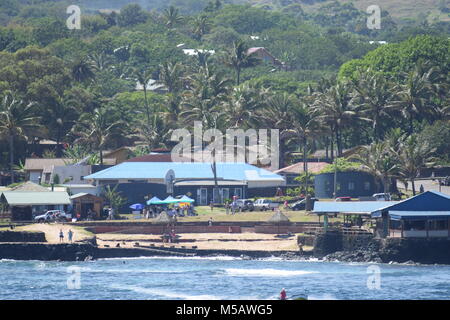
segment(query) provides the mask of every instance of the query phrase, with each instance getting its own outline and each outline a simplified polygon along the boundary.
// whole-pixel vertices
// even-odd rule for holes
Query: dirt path
[[[63,224],[54,224],[56,223],[46,224],[36,223],[34,224],[18,227],[14,230],[21,231],[37,231],[44,232],[48,243],[60,243],[59,237],[59,233],[61,229],[64,234],[64,242],[68,242],[68,234],[69,228],[73,233],[73,242],[83,240],[91,237],[93,235],[81,228]]]

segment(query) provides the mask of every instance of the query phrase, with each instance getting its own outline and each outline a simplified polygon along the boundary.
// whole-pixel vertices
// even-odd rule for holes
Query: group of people
[[[73,240],[73,236],[74,234],[70,228],[69,231],[67,233],[68,240],[71,244]],[[64,242],[64,233],[61,228],[59,234],[60,243]]]
[[[176,217],[176,216],[180,217],[189,216],[196,216],[195,210],[193,205],[191,204],[187,204],[189,205],[182,206],[176,205],[171,208],[154,205],[150,205],[149,208],[144,208],[143,210],[143,214],[146,219],[154,218],[155,217],[162,212],[165,211],[171,216]]]

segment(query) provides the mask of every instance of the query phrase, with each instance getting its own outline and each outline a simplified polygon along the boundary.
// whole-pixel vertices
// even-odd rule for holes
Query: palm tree
[[[195,39],[201,42],[201,38],[207,33],[208,33],[211,27],[211,23],[206,15],[199,15],[193,19],[193,32],[192,30]]]
[[[297,102],[295,97],[286,93],[274,93],[266,98],[265,106],[260,110],[255,118],[260,124],[265,124],[267,128],[279,129],[279,165],[283,167],[287,150],[286,145],[288,139],[293,137],[294,135],[292,130],[293,122],[292,112]]]
[[[358,80],[354,82],[354,87],[356,94],[353,102],[361,107],[361,114],[372,122],[373,136],[374,141],[378,141],[382,136],[380,131],[380,127],[384,119],[388,118],[391,115],[393,108],[390,104],[392,96],[391,83],[383,76],[377,73],[373,73],[371,69],[368,69],[364,72],[360,72]]]
[[[229,100],[224,103],[224,110],[226,117],[227,127],[232,128],[240,128],[246,125],[248,126],[258,110],[263,107],[261,96],[267,96],[269,90],[265,89],[259,89],[249,85],[246,83],[233,89]]]
[[[358,153],[351,157],[361,163],[362,167],[375,177],[382,181],[383,185],[384,193],[389,193],[390,182],[392,178],[396,176],[399,168],[396,152],[391,147],[388,141],[382,141],[384,142],[373,143],[368,146],[362,146],[358,151]]]
[[[166,147],[170,139],[170,135],[172,131],[170,127],[163,117],[159,113],[155,113],[151,115],[152,121],[149,126],[147,123],[142,121],[137,124],[135,136],[144,143],[148,150],[161,147]]]
[[[429,144],[421,140],[416,134],[405,136],[399,143],[398,160],[399,169],[398,173],[400,178],[406,181],[411,181],[413,194],[414,196],[416,194],[415,185],[415,180],[420,174],[421,169],[433,165],[434,161],[433,155],[434,149]]]
[[[392,103],[392,106],[396,108],[400,112],[402,116],[406,118],[408,122],[408,133],[413,134],[413,123],[414,119],[422,120],[422,117],[433,114],[433,110],[427,108],[426,103],[431,94],[431,86],[430,79],[431,71],[422,73],[419,68],[419,67],[407,74],[405,83],[395,87],[395,99]]]
[[[352,124],[359,120],[370,121],[370,120],[361,116],[358,107],[352,104],[352,88],[349,82],[339,82],[325,91],[324,93],[319,93],[314,107],[320,115],[319,117],[323,123],[329,127],[331,132],[335,139],[337,148],[337,154],[339,158],[342,154],[342,130]]]
[[[76,81],[80,82],[84,82],[88,80],[96,78],[95,77],[95,73],[94,73],[92,64],[89,62],[87,58],[78,58],[72,63],[71,72],[72,76]]]
[[[64,97],[57,96],[49,101],[44,107],[45,107],[44,111],[45,117],[44,121],[48,126],[49,131],[55,133],[56,141],[58,147],[60,143],[62,138],[68,133],[79,116],[76,98],[68,96]]]
[[[164,10],[163,15],[166,22],[166,26],[170,28],[172,28],[183,21],[183,17],[179,14],[179,10],[173,6],[168,7],[170,8]]]
[[[179,62],[175,63],[167,62],[160,65],[159,82],[164,84],[167,88],[169,93],[176,93],[183,88],[183,78],[184,68]]]
[[[149,82],[152,78],[152,72],[148,69],[131,68],[131,73],[132,75],[138,83],[143,87],[144,97],[144,105],[147,122],[147,125],[150,125],[151,121],[150,113],[150,109],[148,101],[147,88]]]
[[[241,69],[251,67],[258,65],[261,61],[254,53],[248,54],[248,48],[243,41],[238,41],[233,43],[233,47],[227,51],[225,57],[224,55],[223,63],[227,66],[234,69],[236,73],[236,84],[239,85],[240,83],[240,79]]]
[[[116,121],[109,116],[109,111],[105,108],[96,108],[93,113],[87,113],[83,114],[76,126],[73,128],[74,134],[79,137],[75,141],[75,143],[85,143],[98,151],[100,162],[103,166],[103,152],[108,143],[114,140],[113,139],[124,135],[127,128],[126,124],[121,121]]]
[[[0,136],[5,136],[8,140],[9,145],[10,167],[10,171],[12,182],[14,184],[14,165],[15,161],[14,156],[14,143],[15,139],[26,139],[29,130],[39,127],[38,122],[40,118],[34,115],[34,103],[28,103],[15,97],[12,92],[6,92],[1,101],[0,110]]]
[[[320,125],[319,115],[315,109],[311,105],[307,103],[305,98],[305,101],[295,104],[292,110],[293,121],[291,130],[295,135],[294,139],[301,144],[303,148],[302,155],[303,153],[303,169],[306,176],[305,183],[305,194],[307,193],[309,176],[308,175],[308,168],[307,157],[308,141],[311,140],[317,139],[322,132],[321,123]]]
[[[112,63],[113,62],[111,57],[102,51],[101,53],[94,53],[89,55],[88,58],[89,61],[91,66],[94,70],[99,71],[107,70],[108,68]]]

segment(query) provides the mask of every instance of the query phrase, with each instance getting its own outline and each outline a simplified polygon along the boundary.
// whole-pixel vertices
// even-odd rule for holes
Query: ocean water
[[[450,299],[450,266],[434,265],[368,264],[310,261],[289,261],[277,259],[249,260],[228,257],[206,258],[162,258],[151,258],[106,259],[86,262],[55,262],[0,260],[0,299],[136,299],[140,300],[153,299],[191,299],[195,300],[236,299],[277,299],[282,287],[286,290],[288,298],[305,297],[314,299]]]

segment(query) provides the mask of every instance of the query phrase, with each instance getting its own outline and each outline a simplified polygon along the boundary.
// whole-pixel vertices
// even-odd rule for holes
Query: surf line
[[[211,307],[194,307],[186,306],[184,303],[183,306],[177,307],[176,315],[203,315],[204,318],[208,317]]]

